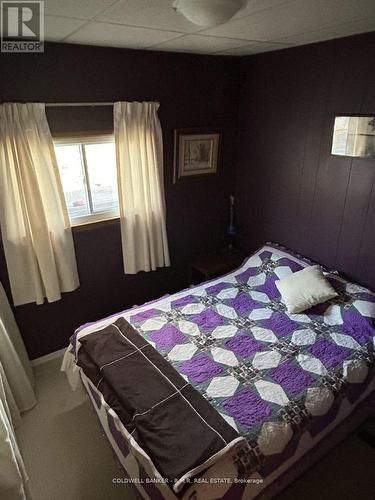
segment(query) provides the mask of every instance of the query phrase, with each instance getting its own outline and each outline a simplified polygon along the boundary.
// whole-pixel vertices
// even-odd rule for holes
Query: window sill
[[[115,216],[113,217],[109,217],[105,219],[92,221],[88,221],[76,224],[71,226],[71,228],[74,233],[77,232],[81,232],[102,227],[110,226],[116,224],[118,220],[119,222],[120,217],[119,216]]]

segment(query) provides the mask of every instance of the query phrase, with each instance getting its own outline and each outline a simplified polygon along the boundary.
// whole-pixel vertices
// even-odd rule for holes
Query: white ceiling
[[[172,9],[173,0],[45,0],[46,20],[46,40],[73,43],[141,49],[226,55],[247,55],[316,42],[375,30],[375,0],[249,0],[248,4],[230,21],[214,28],[204,29],[191,23]]]

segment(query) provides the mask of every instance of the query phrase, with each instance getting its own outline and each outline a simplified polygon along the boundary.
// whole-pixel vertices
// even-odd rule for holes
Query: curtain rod
[[[45,106],[48,107],[76,107],[103,106],[113,106],[115,102],[82,102],[78,103],[46,103]]]
[[[89,107],[108,106],[113,106],[115,102],[82,102],[78,103],[46,103],[45,106],[48,107]],[[158,103],[156,104],[161,104],[158,102],[154,101],[152,101]]]

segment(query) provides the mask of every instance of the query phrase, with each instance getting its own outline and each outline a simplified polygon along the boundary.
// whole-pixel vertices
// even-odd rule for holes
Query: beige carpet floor
[[[123,476],[114,459],[111,449],[102,433],[99,423],[88,399],[83,402],[80,395],[71,391],[64,373],[60,372],[61,358],[35,367],[36,388],[38,403],[36,407],[24,415],[22,424],[17,433],[20,447],[30,479],[30,485],[34,500],[133,500],[137,498],[128,485],[114,485],[111,479]]]
[[[115,461],[111,450],[100,429],[98,421],[88,400],[82,402],[82,397],[72,392],[64,374],[60,372],[61,358],[35,367],[36,386],[38,405],[24,416],[22,425],[17,431],[20,446],[29,475],[34,500],[135,500],[135,494],[129,485],[113,485],[112,479],[123,476]],[[349,437],[322,460],[280,494],[277,500],[369,500],[375,497],[375,450],[359,438],[357,433]]]

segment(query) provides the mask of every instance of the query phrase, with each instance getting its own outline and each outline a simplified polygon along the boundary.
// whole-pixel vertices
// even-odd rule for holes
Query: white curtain
[[[2,104],[0,108],[0,222],[3,242],[14,304],[19,305],[32,302],[43,303],[45,297],[51,302],[59,300],[62,292],[72,291],[79,286],[79,282],[72,235],[53,144],[43,104]]]
[[[23,500],[30,497],[27,483],[28,479],[17,443],[14,429],[20,424],[21,419],[20,414],[25,411],[31,409],[36,403],[35,394],[33,388],[33,376],[26,350],[4,290],[0,282],[0,499],[5,500]]]
[[[170,265],[165,216],[165,206],[163,172],[163,144],[161,127],[157,111],[160,104],[144,102],[117,102],[114,106],[114,127],[116,150],[118,183],[124,268],[126,274],[134,274],[140,271],[150,271],[160,267]]]
[[[31,498],[30,492],[28,486],[28,478],[16,439],[14,428],[15,425],[8,399],[6,383],[3,378],[3,371],[0,362],[0,498],[3,500],[25,500]]]
[[[4,370],[3,379],[6,379],[5,385],[10,388],[11,395],[7,401],[12,410],[14,420],[18,421],[19,414],[15,413],[27,411],[32,408],[36,403],[33,387],[34,381],[33,375],[28,356],[21,336],[2,284],[0,282],[0,362]]]

